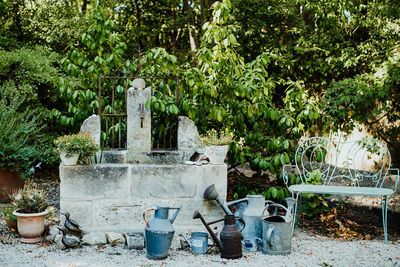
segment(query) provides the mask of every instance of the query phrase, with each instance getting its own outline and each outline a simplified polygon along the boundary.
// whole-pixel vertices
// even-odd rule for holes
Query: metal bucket
[[[268,206],[271,206],[281,208],[287,211],[285,216],[275,215],[272,216],[268,215],[262,219],[262,236],[263,246],[262,251],[264,254],[275,255],[286,255],[290,254],[291,250],[291,242],[292,238],[291,233],[291,215],[289,211],[283,206],[279,204],[272,204]],[[268,207],[264,211],[268,209]]]
[[[191,235],[191,245],[192,253],[195,254],[205,254],[207,253],[208,245],[208,234],[203,232],[193,232]]]

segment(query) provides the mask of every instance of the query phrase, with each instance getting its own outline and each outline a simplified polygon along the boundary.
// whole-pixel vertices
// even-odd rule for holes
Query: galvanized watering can
[[[191,242],[189,242],[189,241],[184,234],[179,235],[182,236],[191,248],[193,254],[206,254],[208,249],[208,234],[203,232],[194,232],[192,233],[191,234]]]
[[[242,243],[246,251],[251,252],[253,252],[258,251],[259,245],[262,244],[262,239],[257,237],[248,237],[243,240],[242,239]]]
[[[262,251],[264,254],[275,255],[285,255],[290,254],[291,250],[291,242],[292,238],[291,233],[291,225],[292,217],[290,209],[287,208],[282,205],[273,203],[267,206],[263,212],[262,227],[262,236],[263,246]],[[285,215],[271,215],[268,210],[269,207],[273,207],[277,209],[282,209],[285,211]],[[264,212],[267,211],[268,215],[264,218]]]
[[[145,232],[147,254],[147,258],[155,260],[159,260],[167,258],[168,251],[170,247],[175,231],[172,225],[182,207],[181,205],[178,207],[171,207],[160,205],[159,206],[148,209],[144,211],[143,216],[146,223]],[[155,214],[153,219],[149,223],[146,218],[146,213],[151,210],[155,210]],[[168,218],[168,214],[170,209],[177,209],[177,210],[170,220]]]
[[[266,205],[273,204],[274,202],[265,199],[264,195],[249,195],[245,198],[225,203],[219,197],[214,184],[211,184],[205,191],[203,197],[207,200],[216,200],[218,204],[228,216],[233,214],[229,207],[236,205],[238,206],[238,210],[234,215],[238,218],[242,218],[245,223],[245,226],[241,232],[244,239],[251,237],[255,237],[262,238],[262,228],[261,224],[264,208],[265,210]],[[295,199],[291,198],[287,198],[286,201],[288,207],[291,212],[294,207]],[[243,227],[240,220],[236,220],[236,224],[239,228]],[[276,215],[277,209],[275,206],[274,215]]]
[[[200,218],[202,222],[211,236],[215,244],[217,245],[221,252],[221,258],[232,259],[242,258],[242,246],[241,242],[242,236],[239,230],[235,224],[236,220],[235,215],[225,215],[224,219],[220,219],[212,222],[207,223],[202,216],[199,211],[195,211],[193,218],[194,219]],[[220,233],[220,240],[214,233],[209,226],[210,225],[221,221],[224,220],[224,226]]]

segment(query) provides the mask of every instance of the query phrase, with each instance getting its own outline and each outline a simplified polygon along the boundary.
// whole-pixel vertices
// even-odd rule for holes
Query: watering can
[[[291,225],[292,217],[290,209],[284,206],[279,204],[273,203],[265,208],[263,213],[262,226],[262,236],[263,246],[262,251],[264,254],[275,255],[286,255],[290,254],[291,250],[291,241],[292,237],[291,232]],[[268,210],[269,206],[282,209],[285,211],[285,215],[271,215]],[[264,218],[264,212],[267,211],[268,215]]]
[[[194,232],[192,233],[191,234],[191,238],[192,242],[189,242],[189,241],[184,234],[180,234],[185,240],[187,242],[191,249],[193,254],[205,254],[207,253],[208,245],[208,234],[203,232]]]
[[[262,239],[257,237],[247,237],[246,239],[245,237],[243,241],[242,239],[242,243],[246,251],[251,252],[253,252],[258,251],[259,245],[262,244]]]
[[[178,207],[171,207],[160,205],[159,206],[148,209],[144,211],[143,216],[146,223],[145,232],[147,254],[147,258],[155,260],[159,260],[167,258],[168,251],[170,247],[175,231],[172,225],[182,207],[181,205]],[[146,213],[154,209],[155,213],[154,217],[149,223],[146,218]],[[174,214],[170,220],[168,214],[170,209],[175,209],[177,210]]]
[[[266,205],[273,204],[274,202],[265,199],[264,195],[249,195],[245,198],[225,203],[219,197],[214,184],[207,187],[204,193],[203,198],[207,200],[216,200],[218,204],[228,216],[233,214],[229,207],[236,205],[238,206],[238,210],[235,214],[236,218],[242,218],[245,223],[245,226],[241,232],[243,238],[254,237],[262,238],[261,220],[262,214],[264,210]],[[292,210],[294,206],[295,200],[292,198],[287,198],[286,201],[289,209]],[[238,219],[236,223],[239,228],[242,228],[241,221]],[[276,215],[277,210],[275,206],[274,215]]]
[[[227,215],[222,219],[207,223],[199,211],[195,211],[193,218],[194,219],[200,218],[202,222],[211,236],[214,242],[219,248],[221,252],[221,258],[232,259],[242,258],[242,246],[241,242],[242,236],[238,228],[235,223],[236,219],[234,215]],[[224,226],[220,233],[220,240],[214,233],[209,226],[210,225],[224,220]]]

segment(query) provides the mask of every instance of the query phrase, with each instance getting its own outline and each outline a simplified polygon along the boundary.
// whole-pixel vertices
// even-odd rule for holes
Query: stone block
[[[125,237],[120,233],[111,232],[107,232],[106,234],[107,242],[112,246],[125,246]]]
[[[70,218],[74,220],[80,224],[84,230],[89,227],[93,224],[93,213],[92,202],[90,201],[74,201],[66,200],[61,198],[60,201],[60,213],[70,212]],[[60,226],[64,226],[65,216],[61,215],[60,215]]]
[[[144,237],[142,234],[134,233],[130,233],[126,234],[123,234],[126,240],[126,248],[129,249],[134,249],[141,250],[144,248],[145,244]]]
[[[103,245],[107,243],[107,241],[106,234],[103,232],[91,232],[89,233],[84,235],[82,239],[82,243],[85,245],[93,246],[98,245]]]
[[[93,214],[96,225],[102,227],[123,225],[124,224],[139,224],[144,230],[144,221],[142,215],[144,210],[146,206],[146,200],[138,199],[125,198],[123,199],[107,199],[97,200],[93,202],[94,210]]]
[[[178,119],[179,120],[178,125],[178,149],[184,151],[195,150],[200,146],[201,142],[201,140],[197,130],[197,128],[193,121],[189,118],[185,116],[179,116]]]
[[[85,200],[99,198],[117,198],[126,197],[130,194],[129,190],[130,186],[128,176],[128,165],[120,164],[96,164],[94,165],[60,166],[60,177],[61,181],[60,192],[60,197],[63,199],[76,199]]]
[[[199,173],[195,166],[191,166],[182,164],[178,165],[146,165],[143,164],[139,165],[132,165],[131,176],[132,183],[131,196],[136,197],[168,198],[181,197],[193,197],[197,191],[197,179],[201,178]]]
[[[100,117],[97,115],[92,115],[86,119],[81,126],[80,131],[82,133],[89,133],[91,137],[92,137],[96,144],[100,146],[101,125],[100,121]]]
[[[102,164],[110,163],[114,163],[118,164],[125,163],[127,162],[126,157],[127,152],[126,150],[122,150],[113,149],[109,150],[104,150],[103,153],[101,161]]]
[[[210,164],[198,166],[194,167],[199,168],[199,172],[201,173],[200,179],[197,180],[197,189],[198,187],[197,195],[203,197],[204,191],[209,185],[214,184],[220,198],[224,201],[226,200],[227,186],[227,165],[225,164],[214,165]]]

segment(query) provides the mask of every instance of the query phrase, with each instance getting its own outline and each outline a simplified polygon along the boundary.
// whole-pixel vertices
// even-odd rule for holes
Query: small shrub
[[[67,157],[71,157],[73,153],[74,154],[80,154],[80,160],[87,162],[89,158],[95,155],[98,150],[99,152],[99,147],[91,137],[89,133],[84,134],[79,132],[78,134],[68,135],[58,137],[54,142],[56,146],[57,153],[65,152],[67,153]]]
[[[219,133],[214,129],[209,130],[206,134],[201,136],[202,143],[207,146],[216,145],[226,145],[230,143],[233,139],[233,133],[231,132],[226,128],[224,131],[220,131]]]

